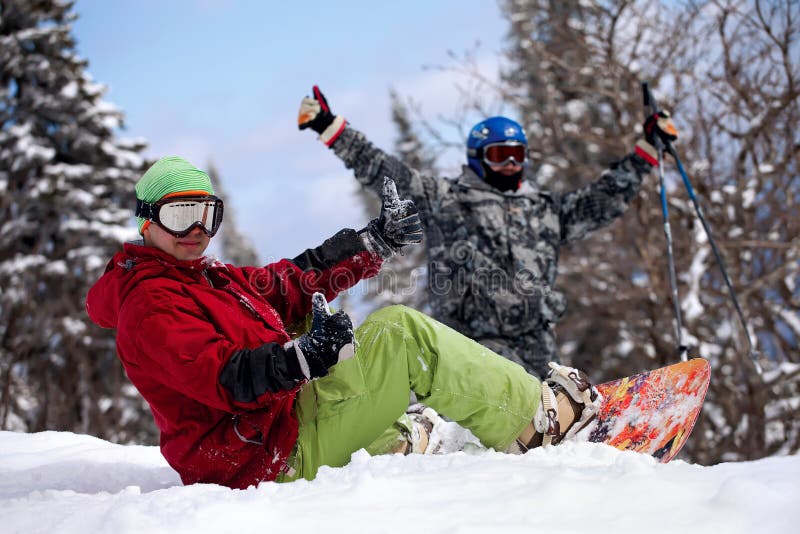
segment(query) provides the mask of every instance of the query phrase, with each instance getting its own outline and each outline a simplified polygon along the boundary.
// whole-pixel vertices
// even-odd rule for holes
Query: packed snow
[[[490,532],[607,533],[795,533],[800,523],[800,455],[773,457],[752,462],[728,463],[705,467],[677,460],[661,465],[651,457],[598,444],[570,443],[517,456],[469,448],[473,453],[370,457],[364,450],[354,453],[350,464],[342,468],[323,468],[316,479],[285,484],[267,483],[241,491],[213,485],[182,486],[176,473],[165,463],[156,446],[120,446],[90,436],[51,431],[31,434],[0,431],[0,533],[35,533],[143,533],[237,533],[297,532],[332,533],[483,533]]]

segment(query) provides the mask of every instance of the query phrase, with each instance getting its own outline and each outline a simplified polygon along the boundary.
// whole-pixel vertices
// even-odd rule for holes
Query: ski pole
[[[759,374],[762,372],[754,346],[748,329],[747,322],[742,311],[732,284],[726,270],[719,250],[714,240],[709,226],[697,199],[690,180],[674,147],[667,141],[665,149],[674,159],[686,189],[705,232],[726,285],[743,329],[748,346],[748,354],[752,361],[756,370]],[[651,108],[657,113],[658,109],[646,81],[642,85],[646,101],[650,102]],[[663,155],[659,151],[659,156]]]
[[[679,357],[683,362],[688,360],[687,348],[682,341],[682,322],[673,251],[671,228],[669,220],[669,213],[665,186],[663,156],[665,147],[660,137],[656,135],[654,140],[658,156],[658,164],[661,202],[664,232],[666,238],[669,278],[675,318],[675,333]],[[648,82],[642,84],[644,103],[645,107],[649,107],[653,114],[660,112],[650,92]]]
[[[762,372],[757,362],[757,356],[748,328],[746,320],[742,311],[732,284],[726,271],[723,260],[712,236],[711,231],[695,195],[692,185],[674,148],[668,145],[667,150],[674,159],[681,175],[688,194],[693,204],[698,217],[704,229],[727,288],[744,331],[745,336],[748,344],[748,353],[753,360],[759,373]]]

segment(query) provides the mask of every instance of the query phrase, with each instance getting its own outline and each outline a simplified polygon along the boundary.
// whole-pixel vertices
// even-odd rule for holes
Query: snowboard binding
[[[603,400],[597,389],[590,383],[586,374],[574,368],[549,362],[551,370],[546,379],[541,383],[542,395],[541,401],[532,421],[509,449],[511,453],[523,453],[534,447],[555,445],[574,436],[595,418]]]

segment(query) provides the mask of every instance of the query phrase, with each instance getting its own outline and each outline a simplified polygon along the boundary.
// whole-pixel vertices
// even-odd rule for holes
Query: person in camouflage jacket
[[[419,209],[426,236],[430,301],[433,317],[542,377],[549,361],[558,362],[554,325],[563,317],[566,306],[564,294],[555,288],[560,246],[583,238],[622,215],[639,190],[644,177],[657,162],[654,135],[673,140],[678,136],[667,112],[647,119],[644,139],[638,142],[634,152],[611,165],[596,181],[566,193],[535,192],[523,194],[519,193],[528,143],[521,125],[505,117],[491,117],[471,129],[467,143],[467,164],[457,179],[438,179],[424,175],[373,145],[364,134],[348,125],[345,119],[332,113],[322,92],[314,85],[313,96],[302,99],[298,121],[299,129],[312,128],[354,174],[360,183],[380,195],[384,175],[394,179],[401,194],[410,197]]]

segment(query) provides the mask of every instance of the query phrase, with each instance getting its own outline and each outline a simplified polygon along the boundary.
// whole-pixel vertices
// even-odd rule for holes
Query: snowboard
[[[705,359],[696,358],[690,360],[605,383],[596,386],[604,400],[595,419],[575,435],[574,440],[605,443],[622,450],[631,450],[651,455],[663,463],[670,461],[681,449],[689,436],[700,413],[710,380],[710,365]]]

